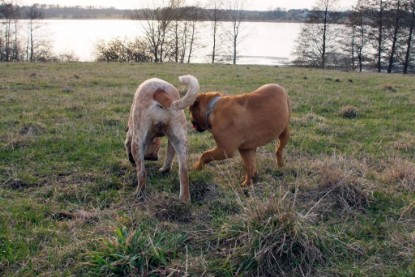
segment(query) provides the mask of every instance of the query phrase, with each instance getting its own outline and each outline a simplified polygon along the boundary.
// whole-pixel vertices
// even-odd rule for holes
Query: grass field
[[[253,66],[210,65],[69,63],[65,64],[0,64],[0,275],[9,276],[267,276],[415,276],[415,78],[410,76]],[[293,104],[292,135],[284,154],[285,168],[275,168],[274,143],[258,149],[259,181],[248,190],[240,187],[244,172],[240,157],[209,164],[201,172],[190,171],[192,203],[186,204],[178,201],[179,185],[176,162],[170,174],[158,174],[164,158],[165,140],[159,161],[146,163],[149,176],[145,199],[137,200],[132,195],[136,185],[135,171],[128,162],[123,146],[128,115],[134,92],[138,84],[149,77],[159,77],[175,84],[184,92],[176,77],[190,73],[199,79],[202,91],[220,90],[229,94],[250,91],[266,83],[274,82],[286,86]],[[201,153],[214,145],[211,134],[189,131],[189,166]]]

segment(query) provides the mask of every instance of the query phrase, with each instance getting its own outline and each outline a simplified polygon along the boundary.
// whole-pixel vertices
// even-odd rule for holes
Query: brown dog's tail
[[[197,95],[198,92],[200,88],[198,80],[193,76],[191,75],[185,75],[179,77],[180,82],[186,85],[188,88],[186,95],[182,98],[173,102],[171,105],[171,108],[178,110],[187,108],[188,107],[193,104],[196,99]]]

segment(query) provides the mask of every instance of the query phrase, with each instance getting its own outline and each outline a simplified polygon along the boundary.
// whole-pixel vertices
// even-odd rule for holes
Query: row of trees
[[[303,26],[298,38],[294,53],[298,57],[295,62],[297,65],[325,68],[337,68],[362,71],[369,70],[406,73],[414,70],[415,52],[414,48],[415,0],[358,0],[352,10],[346,13],[338,9],[338,0],[316,0],[314,8],[308,13],[306,22]],[[195,44],[198,48],[199,35],[195,26],[200,9],[195,7],[184,8],[184,0],[170,0],[168,7],[151,9],[137,13],[136,19],[149,18],[145,27],[145,35],[136,40],[135,47],[142,53],[137,56],[141,60],[157,62],[190,62]],[[211,34],[201,34],[210,36],[212,40],[211,59],[212,63],[216,63],[218,40],[228,42],[231,54],[231,60],[234,65],[237,60],[238,46],[243,37],[243,28],[244,12],[243,0],[229,0],[225,3],[219,0],[213,0],[208,8],[211,25]],[[219,29],[224,10],[227,12],[227,30],[220,34]],[[100,45],[101,49],[108,49],[116,45],[123,45],[118,41],[114,41],[106,45]],[[100,60],[112,60],[113,57],[107,58],[101,55]],[[124,46],[117,49],[126,51]],[[128,60],[138,60],[131,56]]]
[[[325,68],[330,67],[351,69],[361,71],[365,69],[370,70],[393,72],[403,72],[414,71],[414,65],[415,51],[414,46],[415,0],[358,0],[352,11],[348,12],[347,24],[338,24],[345,21],[340,15],[337,8],[338,0],[317,0],[315,8],[310,12],[307,22],[303,27],[297,42],[295,52],[298,57],[296,64]]]
[[[415,51],[414,46],[415,0],[358,0],[352,10],[346,13],[337,8],[338,0],[316,0],[314,9],[308,13],[306,21],[297,40],[297,44],[294,52],[298,58],[295,63],[299,65],[326,68],[341,68],[351,70],[372,70],[392,72],[400,71],[406,73],[414,70]],[[184,0],[164,0],[157,7],[136,11],[131,18],[144,21],[144,34],[131,41],[117,40],[97,43],[97,61],[146,62],[163,62],[190,63],[195,50],[201,47],[201,36],[211,39],[211,63],[217,62],[218,53],[226,45],[226,50],[233,64],[237,63],[238,47],[244,36],[243,28],[245,0],[212,0],[208,7],[188,7]],[[0,32],[0,61],[25,61],[50,60],[50,52],[46,42],[36,35],[40,27],[39,21],[43,16],[39,6],[34,5],[26,11],[27,23],[25,40],[18,36],[18,9],[13,5],[0,0],[0,19],[3,23]],[[200,34],[196,23],[202,18],[206,21],[206,15],[211,27],[209,34]],[[225,16],[226,24],[222,21]]]
[[[24,10],[24,16],[26,20],[22,24],[19,20],[22,16],[20,7],[4,0],[0,0],[0,62],[14,62],[18,61],[23,62],[49,61],[64,60],[68,58],[73,59],[67,55],[62,55],[62,57],[56,57],[51,50],[50,43],[47,38],[47,35],[44,33],[42,21],[43,17],[43,13],[37,4],[34,5]]]

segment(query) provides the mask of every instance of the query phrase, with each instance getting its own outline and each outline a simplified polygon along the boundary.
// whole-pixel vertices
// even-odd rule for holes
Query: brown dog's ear
[[[173,101],[173,99],[169,96],[167,92],[161,89],[157,89],[154,93],[153,95],[153,99],[159,103],[160,103],[163,108],[169,108],[171,105]]]

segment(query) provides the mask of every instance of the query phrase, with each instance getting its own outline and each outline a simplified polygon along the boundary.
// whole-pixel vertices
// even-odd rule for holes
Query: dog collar
[[[211,129],[208,120],[210,115],[213,110],[214,107],[217,103],[221,97],[220,95],[216,96],[209,102],[207,109],[206,116],[206,126],[209,131]]]

